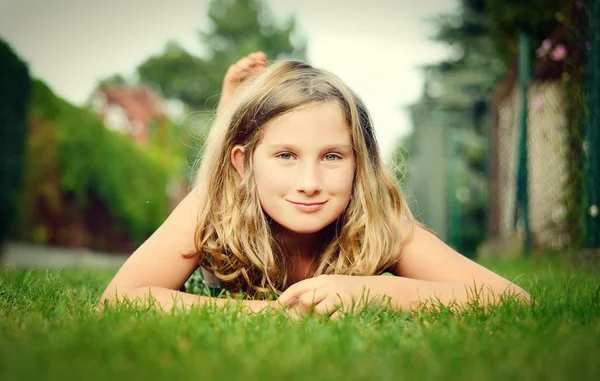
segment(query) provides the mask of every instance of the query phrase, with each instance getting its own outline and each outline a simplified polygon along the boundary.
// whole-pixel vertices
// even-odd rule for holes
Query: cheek
[[[260,205],[263,211],[271,218],[278,221],[280,218],[281,202],[281,198],[288,194],[290,189],[288,176],[274,168],[269,168],[265,166],[261,166],[260,168],[254,170],[254,180],[256,185],[256,189]]]
[[[349,197],[352,191],[354,178],[354,169],[353,167],[346,170],[333,171],[326,176],[324,182],[327,189],[331,194],[335,194],[341,196],[345,195]]]
[[[276,194],[282,195],[288,192],[293,183],[293,179],[288,170],[287,172],[284,168],[263,163],[259,163],[260,165],[255,167],[254,172],[255,181],[259,196],[267,194],[273,195]]]

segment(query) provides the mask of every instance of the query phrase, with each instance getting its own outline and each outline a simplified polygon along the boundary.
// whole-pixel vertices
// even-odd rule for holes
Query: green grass
[[[109,310],[102,313],[90,312],[114,272],[83,270],[0,270],[0,380],[136,380],[159,379],[178,380],[233,379],[256,380],[276,379],[293,380],[427,380],[431,379],[454,380],[587,380],[600,379],[600,271],[596,269],[575,269],[559,262],[518,260],[504,263],[492,263],[487,265],[527,289],[536,300],[532,307],[509,304],[487,311],[474,307],[458,315],[447,310],[423,311],[411,314],[376,311],[335,321],[311,318],[295,321],[279,317],[229,313],[204,307],[194,308],[186,314],[163,314],[157,311],[138,309]]]

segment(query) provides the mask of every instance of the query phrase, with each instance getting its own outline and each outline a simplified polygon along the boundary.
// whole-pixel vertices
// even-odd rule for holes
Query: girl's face
[[[262,138],[253,155],[253,165],[257,189],[262,208],[273,220],[283,227],[295,233],[316,233],[337,219],[343,212],[351,197],[355,167],[355,163],[349,127],[338,104],[333,102],[328,102],[307,106],[294,110],[274,119],[265,126]]]

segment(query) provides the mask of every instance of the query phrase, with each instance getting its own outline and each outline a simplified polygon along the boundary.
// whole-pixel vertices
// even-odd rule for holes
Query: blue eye
[[[326,161],[334,161],[340,158],[339,155],[333,154],[327,154],[326,156],[325,154]]]
[[[285,153],[281,153],[276,156],[284,160],[288,160],[293,156],[289,153],[287,153],[283,152]]]

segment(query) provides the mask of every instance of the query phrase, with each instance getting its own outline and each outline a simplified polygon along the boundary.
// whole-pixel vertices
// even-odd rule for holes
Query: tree
[[[539,46],[542,40],[548,37],[557,24],[557,17],[567,2],[563,0],[485,0],[486,4],[485,15],[488,27],[487,32],[492,39],[497,50],[505,62],[512,62],[517,55],[517,33],[526,31],[531,37],[533,46]]]
[[[162,93],[164,97],[179,99],[190,109],[197,111],[214,110],[218,102],[223,78],[229,65],[251,52],[262,50],[271,59],[292,58],[305,59],[306,40],[300,35],[294,16],[282,23],[278,23],[263,0],[233,0],[223,1],[211,0],[208,11],[209,29],[199,32],[199,38],[206,52],[201,56],[189,52],[177,43],[172,41],[167,44],[161,54],[149,58],[138,67],[137,71],[140,81]],[[198,162],[197,158],[202,155],[202,150],[211,116],[198,114],[185,120],[178,128],[179,138],[188,149],[188,167],[194,167]]]
[[[305,39],[300,36],[297,28],[295,18],[291,18],[282,24],[278,24],[263,0],[236,0],[222,1],[212,0],[209,5],[208,16],[210,24],[208,31],[199,31],[199,37],[207,52],[204,56],[200,57],[188,52],[175,42],[169,42],[161,54],[150,58],[140,65],[137,70],[141,81],[159,90],[167,97],[179,99],[194,110],[213,109],[217,103],[223,77],[229,65],[250,52],[262,50],[272,59],[290,57],[302,59],[305,57],[306,45]]]
[[[147,237],[164,221],[169,211],[168,183],[181,177],[178,169],[182,166],[183,154],[173,150],[166,155],[170,142],[163,137],[160,148],[151,143],[146,146],[137,145],[130,137],[108,129],[104,126],[100,117],[90,110],[73,105],[57,96],[46,84],[39,80],[31,80],[31,100],[28,112],[28,130],[25,174],[20,198],[20,206],[18,222],[10,234],[16,239],[44,244],[78,247],[82,245],[96,250],[121,252],[132,250],[139,242]]]
[[[425,80],[422,99],[410,107],[414,126],[414,133],[404,140],[411,144],[404,148],[412,151],[407,180],[408,189],[412,192],[417,205],[445,205],[434,210],[423,210],[421,215],[424,222],[440,232],[455,249],[467,255],[472,255],[476,247],[486,236],[480,226],[485,224],[485,174],[486,145],[477,143],[483,140],[480,136],[485,130],[483,121],[487,111],[488,99],[497,82],[505,72],[506,68],[496,51],[494,43],[489,35],[486,17],[486,0],[461,0],[459,11],[441,15],[434,19],[438,29],[432,38],[453,48],[454,54],[446,60],[422,67]],[[421,173],[437,174],[438,178],[431,182],[425,183],[419,179]],[[425,148],[436,146],[437,157],[432,161],[431,154]],[[396,146],[397,156],[404,147]],[[424,191],[431,186],[437,188],[431,191]],[[440,164],[447,170],[439,172]]]
[[[469,114],[472,123],[467,123],[479,128],[478,118],[485,112],[487,100],[498,82],[505,73],[509,64],[502,59],[498,49],[502,44],[495,41],[490,33],[489,22],[490,16],[490,0],[461,0],[461,6],[458,12],[442,15],[437,18],[437,31],[432,39],[446,44],[455,50],[455,58],[424,67],[426,74],[441,90],[436,98],[436,102],[446,109],[463,111],[469,109]]]
[[[204,107],[204,102],[216,93],[210,79],[210,73],[207,69],[207,63],[204,59],[194,56],[188,52],[176,42],[170,41],[166,46],[162,54],[149,58],[137,68],[140,81],[159,91],[164,96],[168,98],[177,98],[193,109],[200,109]]]
[[[25,63],[21,61],[6,42],[0,39],[0,172],[0,244],[1,246],[12,227],[19,203],[19,193],[22,185],[25,153],[25,145],[27,133],[27,116],[30,99],[30,78],[29,71]]]
[[[549,35],[556,23],[556,18],[565,0],[461,0],[459,10],[453,13],[442,15],[437,18],[437,32],[433,38],[455,49],[453,57],[441,62],[424,67],[428,85],[436,89],[427,101],[430,114],[437,114],[448,136],[460,136],[460,140],[452,139],[452,155],[445,158],[446,163],[453,160],[458,164],[448,175],[448,205],[456,205],[449,209],[449,220],[460,227],[449,233],[449,242],[462,252],[473,252],[485,235],[481,228],[485,223],[487,192],[486,186],[487,144],[478,144],[486,135],[489,117],[489,104],[492,92],[513,63],[516,56],[516,41],[518,33],[527,32],[532,38],[534,47]],[[459,197],[461,191],[469,189],[470,197]]]

